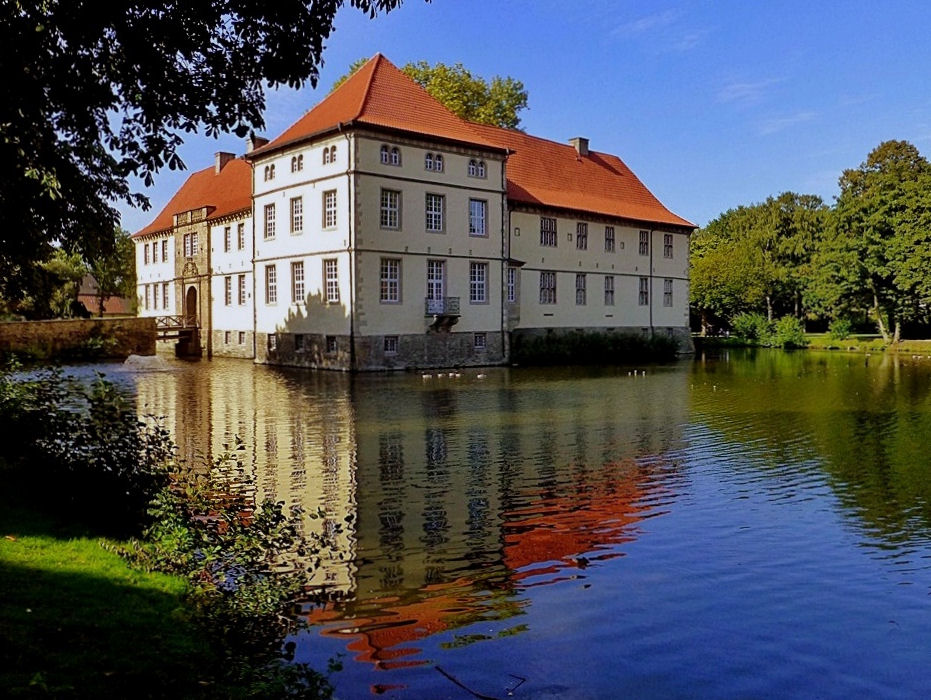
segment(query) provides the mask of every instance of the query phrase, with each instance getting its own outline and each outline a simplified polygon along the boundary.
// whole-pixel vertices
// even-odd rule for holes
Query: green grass
[[[4,488],[0,501],[0,689],[11,697],[206,697],[225,694],[210,683],[215,662],[203,633],[187,616],[184,600],[185,582],[179,578],[133,570],[118,555],[104,549],[99,538],[77,526],[62,523],[53,515],[23,506],[15,488]],[[12,475],[0,468],[0,478]]]

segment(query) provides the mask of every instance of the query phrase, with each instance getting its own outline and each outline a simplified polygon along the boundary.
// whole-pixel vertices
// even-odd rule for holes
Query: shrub
[[[852,322],[847,318],[840,317],[833,320],[830,322],[828,330],[829,335],[832,339],[839,340],[845,340],[850,337],[852,330]]]
[[[746,341],[751,344],[765,344],[772,332],[772,325],[764,315],[756,312],[747,312],[737,315],[732,321],[733,333],[739,338]]]
[[[793,316],[789,315],[781,318],[777,320],[767,344],[774,347],[791,348],[802,348],[807,345],[804,324],[801,320]]]
[[[529,365],[613,365],[648,361],[658,362],[675,360],[679,347],[678,340],[666,335],[646,336],[624,333],[608,333],[577,331],[563,333],[550,333],[539,336],[517,336],[512,352],[514,363]]]

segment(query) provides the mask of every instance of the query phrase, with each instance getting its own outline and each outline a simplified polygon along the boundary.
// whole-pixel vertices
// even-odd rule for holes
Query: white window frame
[[[445,207],[445,195],[427,192],[425,196],[425,227],[427,232],[436,233],[444,233]]]
[[[380,228],[392,230],[400,230],[401,201],[401,192],[396,190],[386,189],[382,189],[380,197]]]
[[[605,243],[604,248],[605,252],[616,253],[616,247],[615,228],[612,226],[605,226]]]
[[[604,279],[604,304],[607,306],[614,306],[615,300],[614,294],[615,290],[614,282],[615,284],[614,275],[606,275]]]
[[[266,305],[272,305],[277,304],[277,274],[276,265],[272,264],[265,266],[265,301]]]
[[[540,299],[539,303],[542,305],[553,305],[557,303],[557,273],[554,271],[540,271]]]
[[[583,306],[581,305],[586,305],[587,299],[587,280],[586,273],[576,273],[576,305]]]
[[[239,274],[237,282],[238,287],[237,300],[239,305],[245,305],[246,301],[246,274]]]
[[[673,259],[673,234],[664,234],[664,258],[669,259]]]
[[[641,256],[645,256],[649,255],[649,237],[650,233],[646,230],[639,230],[639,253]]]
[[[224,276],[224,302],[225,306],[232,306],[232,276]]]
[[[487,334],[484,332],[476,332],[473,336],[473,350],[480,352],[483,352],[487,350]]]
[[[469,199],[469,236],[487,237],[487,201],[478,199]]]
[[[469,273],[469,300],[471,304],[488,304],[488,276],[489,266],[487,262],[474,262],[470,262]]]
[[[383,351],[384,355],[397,355],[399,350],[399,336],[395,335],[385,335],[383,341]]]
[[[245,246],[245,222],[240,222],[237,226],[237,250],[243,250]]]
[[[507,276],[506,281],[506,299],[508,303],[515,303],[517,299],[517,267],[509,266],[506,273]]]
[[[167,309],[169,302],[169,282],[163,282],[162,287],[163,309]]]
[[[325,298],[327,303],[339,303],[340,299],[338,269],[338,260],[335,258],[328,258],[323,260],[323,273],[325,289]]]
[[[649,277],[639,277],[638,298],[638,306],[647,306],[649,303]]]
[[[291,263],[292,299],[292,303],[297,304],[305,303],[305,289],[304,266],[303,261],[295,261]]]
[[[401,259],[397,258],[381,258],[380,265],[380,303],[396,304],[401,302]]]
[[[669,278],[664,278],[664,286],[663,307],[673,307],[673,279]]]
[[[337,191],[334,189],[322,192],[323,210],[323,229],[334,229],[337,225],[337,210],[338,206],[337,197]]]
[[[585,222],[577,222],[576,239],[576,248],[579,250],[587,250],[588,232],[588,224]]]
[[[290,198],[290,221],[291,233],[296,235],[303,233],[303,197],[300,196]]]
[[[276,220],[276,207],[275,203],[269,203],[264,205],[264,238],[267,240],[275,238]]]
[[[556,247],[558,236],[558,226],[556,217],[540,217],[540,245],[548,247]]]

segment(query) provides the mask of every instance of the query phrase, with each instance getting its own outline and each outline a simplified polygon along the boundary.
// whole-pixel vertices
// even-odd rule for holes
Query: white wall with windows
[[[152,234],[135,240],[136,274],[137,286],[138,316],[154,316],[173,315],[180,312],[175,311],[174,281],[175,277],[175,240],[170,231],[158,234]]]

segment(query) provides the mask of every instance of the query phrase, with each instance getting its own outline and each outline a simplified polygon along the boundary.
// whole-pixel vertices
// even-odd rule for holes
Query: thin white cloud
[[[670,47],[673,50],[682,52],[690,50],[698,46],[709,32],[709,30],[696,30],[685,34],[673,41]]]
[[[740,81],[731,82],[723,87],[718,91],[717,98],[719,102],[728,103],[750,104],[761,101],[769,92],[772,87],[780,83],[784,82],[785,78],[771,78],[754,82]]]
[[[770,135],[813,120],[818,116],[816,112],[812,111],[803,111],[790,115],[768,119],[759,124],[759,133],[762,135]]]
[[[628,36],[643,33],[668,26],[675,22],[681,14],[675,10],[667,10],[662,12],[651,14],[621,25],[614,29],[612,34]]]

